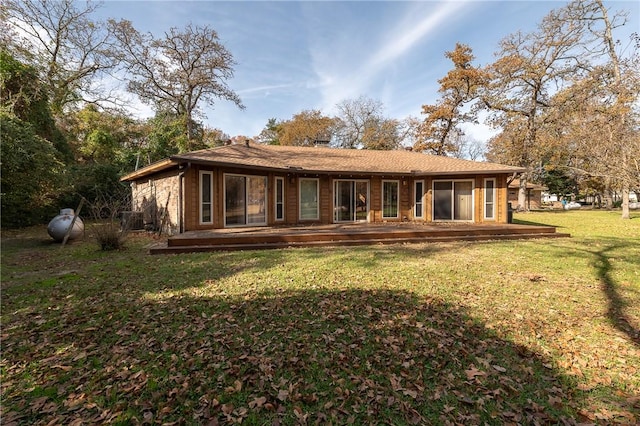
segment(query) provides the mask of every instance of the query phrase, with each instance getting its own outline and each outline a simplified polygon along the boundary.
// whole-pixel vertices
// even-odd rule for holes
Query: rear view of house
[[[485,222],[506,223],[508,215],[507,181],[525,169],[511,166],[429,155],[403,150],[385,151],[261,145],[247,142],[176,155],[128,174],[121,179],[131,183],[134,211],[142,211],[145,223],[171,234],[194,230],[240,227],[298,225],[362,222],[459,222],[481,223]]]

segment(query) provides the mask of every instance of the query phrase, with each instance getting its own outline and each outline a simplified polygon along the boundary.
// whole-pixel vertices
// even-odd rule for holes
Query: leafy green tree
[[[550,167],[544,170],[542,178],[543,183],[551,194],[556,194],[562,196],[567,196],[571,194],[578,194],[578,183],[576,178],[565,170]]]
[[[20,119],[0,110],[0,126],[2,130],[1,147],[2,170],[1,177],[1,223],[3,227],[20,227],[42,222],[56,210],[56,202],[61,181],[62,171],[64,165],[58,158],[58,152],[51,142],[43,138],[36,133],[34,126]]]
[[[261,132],[256,138],[259,143],[271,145],[280,145],[279,137],[280,129],[280,122],[275,118],[270,118],[267,123],[265,127]]]
[[[59,195],[66,163],[72,162],[72,155],[64,137],[56,126],[49,109],[47,92],[37,78],[37,71],[32,67],[21,63],[5,50],[0,50],[0,93],[1,135],[0,139],[2,168],[1,181],[2,217],[2,226],[24,226],[42,222],[56,210],[56,202]]]
[[[57,126],[50,110],[47,92],[45,88],[40,82],[38,73],[36,69],[17,60],[7,50],[1,49],[0,54],[0,104],[3,111],[30,125],[34,133],[42,138],[51,142],[56,149],[58,159],[66,163],[72,162],[73,157],[71,150],[64,136]]]
[[[126,152],[138,158],[137,162],[151,163],[176,154],[209,147],[221,145],[225,136],[224,132],[204,128],[198,123],[191,123],[192,135],[190,141],[184,133],[185,125],[185,117],[177,115],[170,111],[161,111],[151,118],[145,121],[140,130],[140,134],[136,136],[136,141]]]

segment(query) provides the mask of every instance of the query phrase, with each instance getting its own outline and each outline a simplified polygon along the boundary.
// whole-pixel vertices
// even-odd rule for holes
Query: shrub
[[[101,250],[105,251],[114,250],[118,250],[123,248],[130,229],[127,223],[122,223],[121,218],[122,212],[130,209],[130,196],[110,196],[102,194],[96,197],[94,201],[90,203],[91,215],[95,222],[92,226],[92,232]]]
[[[102,251],[118,250],[124,247],[126,236],[125,230],[121,229],[119,224],[110,221],[105,223],[97,223],[92,226],[92,232],[99,246]]]

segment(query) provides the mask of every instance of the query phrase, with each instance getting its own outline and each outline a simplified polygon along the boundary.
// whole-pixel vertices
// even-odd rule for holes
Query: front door
[[[334,222],[343,222],[366,221],[368,217],[368,204],[369,182],[362,180],[336,180],[334,183]]]

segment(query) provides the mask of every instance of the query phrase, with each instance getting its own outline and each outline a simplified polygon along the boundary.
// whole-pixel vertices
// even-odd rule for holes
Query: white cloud
[[[414,18],[425,12],[417,12],[411,9],[406,21],[399,26],[391,30],[389,41],[381,47],[371,59],[366,68],[373,72],[377,72],[391,64],[400,57],[409,51],[418,43],[437,29],[442,24],[448,20],[452,14],[461,8],[465,2],[448,2],[440,4],[433,12],[429,12],[424,18],[421,18],[416,22]]]
[[[385,27],[379,36],[380,44],[375,46],[376,40],[364,40],[365,45],[351,33],[347,37],[333,43],[312,45],[313,67],[320,82],[321,100],[321,110],[332,112],[336,104],[343,100],[365,95],[373,98],[390,97],[392,89],[388,83],[396,72],[397,63],[427,38],[432,35],[463,6],[464,2],[436,3],[409,3],[404,16],[397,24]],[[383,80],[379,87],[371,87],[377,80]],[[368,51],[371,55],[363,55]]]

